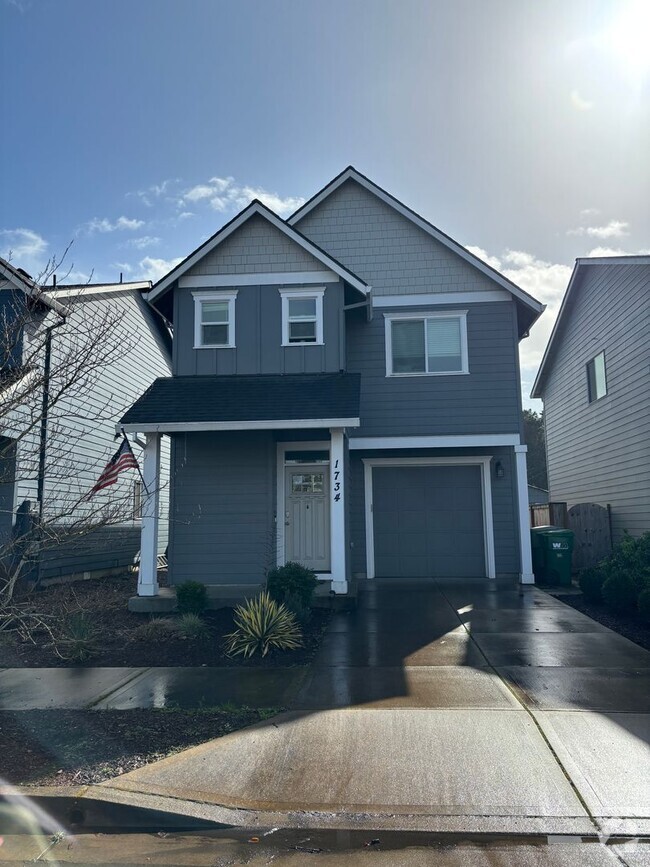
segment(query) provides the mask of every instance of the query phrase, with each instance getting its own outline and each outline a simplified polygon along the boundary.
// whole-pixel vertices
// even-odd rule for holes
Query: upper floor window
[[[323,343],[323,298],[325,289],[279,289],[282,300],[282,345],[318,345]]]
[[[587,363],[588,399],[590,403],[601,398],[607,394],[605,358],[604,352],[601,352]]]
[[[195,308],[195,325],[194,348],[235,348],[235,301],[237,294],[236,290],[225,292],[193,292]]]
[[[454,311],[453,313],[417,314],[385,314],[386,322],[386,364],[388,376],[395,376],[464,374],[469,373],[467,344],[466,311]]]

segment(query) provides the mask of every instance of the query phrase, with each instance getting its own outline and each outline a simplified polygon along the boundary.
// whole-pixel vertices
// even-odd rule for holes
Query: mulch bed
[[[650,650],[650,625],[645,622],[633,612],[626,614],[614,612],[604,605],[586,601],[582,594],[569,594],[553,593],[554,597],[628,639],[638,644],[645,649]]]
[[[29,602],[34,610],[54,616],[53,623],[62,622],[69,612],[81,609],[89,613],[98,634],[98,652],[86,661],[74,665],[107,667],[136,666],[295,666],[308,664],[314,656],[331,615],[328,610],[314,609],[308,624],[303,629],[304,647],[291,651],[270,651],[266,657],[256,656],[247,660],[241,657],[229,658],[223,650],[223,635],[233,630],[233,609],[226,608],[206,612],[204,618],[210,633],[207,641],[186,640],[174,635],[167,636],[161,641],[140,641],[134,630],[151,618],[147,615],[132,613],[127,608],[128,599],[134,594],[135,576],[127,575],[55,585],[25,594],[16,601]],[[22,641],[13,634],[0,635],[0,667],[69,667],[72,663],[58,656],[48,634],[35,635],[36,643]]]
[[[148,709],[121,711],[91,711],[43,710],[12,712],[0,712],[0,750],[3,780],[15,785],[21,784],[67,786],[96,784],[174,753],[263,720],[277,713],[280,709],[253,709],[244,707],[213,710]]]

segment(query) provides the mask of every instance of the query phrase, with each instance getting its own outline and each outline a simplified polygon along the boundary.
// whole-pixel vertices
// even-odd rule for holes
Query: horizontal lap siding
[[[624,530],[637,534],[650,530],[650,309],[650,267],[641,265],[596,265],[585,267],[581,283],[576,286],[557,339],[558,348],[544,387],[544,400],[551,499],[570,503],[591,502],[611,505],[614,536],[619,540]],[[587,388],[586,363],[604,349],[606,358],[607,396],[589,405]]]
[[[242,432],[237,434],[203,433],[172,436],[173,476],[174,480],[170,526],[170,565],[172,582],[177,584],[187,580],[200,580],[207,584],[260,583],[273,559],[275,550],[274,512],[275,506],[275,440],[269,432]]]

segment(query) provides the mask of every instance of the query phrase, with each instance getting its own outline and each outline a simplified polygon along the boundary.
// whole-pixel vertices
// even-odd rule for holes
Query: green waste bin
[[[537,582],[544,583],[546,579],[545,564],[546,547],[544,543],[544,534],[550,530],[560,529],[553,525],[544,525],[537,527],[531,528],[531,548],[533,572]]]
[[[543,551],[543,562],[541,583],[559,586],[571,586],[572,551],[573,551],[574,534],[571,530],[550,528],[546,528],[545,532],[539,534],[539,541]]]

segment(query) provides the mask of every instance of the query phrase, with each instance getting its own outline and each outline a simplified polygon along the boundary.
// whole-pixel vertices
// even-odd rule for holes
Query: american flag
[[[116,483],[119,473],[130,468],[134,468],[139,470],[139,466],[128,441],[125,436],[119,448],[107,464],[96,483],[88,495],[89,498],[99,491]]]

